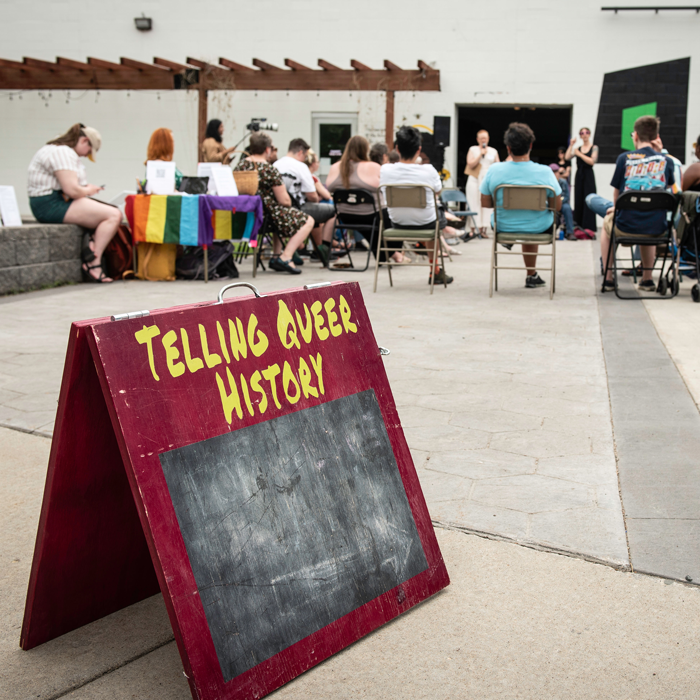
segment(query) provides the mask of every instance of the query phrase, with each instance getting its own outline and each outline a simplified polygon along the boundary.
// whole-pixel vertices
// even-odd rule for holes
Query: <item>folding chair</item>
[[[333,194],[333,201],[335,209],[336,223],[336,231],[341,229],[348,253],[348,259],[350,266],[346,271],[366,271],[369,266],[372,248],[375,244],[380,225],[381,211],[377,208],[374,195],[369,191],[362,189],[336,189]],[[362,234],[368,243],[366,265],[362,268],[355,268],[347,243],[347,230],[357,231]],[[373,213],[356,214],[347,210],[361,206],[366,210],[370,205]],[[339,205],[343,208],[343,212],[339,211]]]
[[[393,288],[391,269],[393,265],[409,266],[431,266],[430,293],[434,292],[434,281],[438,250],[441,268],[444,272],[444,260],[442,248],[439,238],[439,223],[437,215],[437,196],[429,185],[415,184],[394,184],[379,186],[384,192],[388,208],[395,208],[426,209],[428,191],[431,195],[435,206],[435,224],[430,228],[415,230],[389,228],[385,229],[383,217],[380,217],[380,227],[377,242],[377,255],[375,269],[374,287],[373,291],[376,292],[379,267],[383,265],[387,265],[390,284]],[[397,250],[389,247],[384,244],[388,241],[419,242],[432,245],[434,253],[432,262],[394,263],[389,256]],[[381,262],[381,251],[387,255],[385,261]],[[444,280],[444,287],[448,286]]]
[[[498,266],[498,255],[522,255],[522,253],[509,250],[499,252],[497,248],[499,243],[512,247],[515,244],[525,244],[552,245],[552,253],[537,253],[538,257],[551,257],[551,264],[549,268],[538,268],[543,271],[551,271],[550,290],[550,301],[555,291],[556,243],[555,217],[548,233],[522,232],[499,232],[498,215],[499,209],[507,211],[516,210],[539,211],[554,211],[547,201],[556,197],[553,187],[543,185],[533,186],[515,185],[499,185],[494,192],[494,230],[492,254],[489,296],[492,297],[494,289],[498,291],[498,269],[521,270],[526,267]],[[502,190],[502,202],[498,202],[498,194]]]
[[[669,245],[673,244],[673,249],[677,251],[673,221],[673,217],[679,201],[677,196],[665,190],[628,190],[621,194],[616,201],[612,221],[609,250],[605,266],[601,291],[605,293],[605,281],[612,262],[615,295],[620,299],[631,300],[655,298],[672,298],[678,294],[680,286],[680,280],[678,268],[678,255],[669,257],[672,274],[670,297],[665,296],[666,290],[661,282],[664,278],[664,271],[668,255]],[[663,288],[664,293],[658,297],[623,296],[619,292],[617,270],[630,269],[636,278],[634,261],[632,257],[632,268],[617,268],[617,245],[664,246],[664,253],[661,266],[658,291]],[[659,235],[643,234],[631,234],[620,231],[615,225],[620,211],[650,212],[666,211],[668,220],[665,233]],[[640,260],[640,270],[650,269],[654,270],[656,265],[656,257],[651,268],[645,268]]]
[[[460,189],[454,188],[446,188],[440,191],[440,198],[447,207],[451,203],[457,203],[458,206],[462,204],[467,204],[467,200],[466,195]],[[468,204],[464,211],[457,209],[458,210],[448,209],[450,213],[459,217],[471,217],[473,222],[477,212],[469,211]]]

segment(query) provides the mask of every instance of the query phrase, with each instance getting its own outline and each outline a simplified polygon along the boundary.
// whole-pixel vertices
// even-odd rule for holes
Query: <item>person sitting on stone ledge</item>
[[[28,192],[30,208],[39,223],[60,224],[75,224],[94,231],[94,235],[82,252],[84,280],[92,282],[111,282],[102,269],[101,262],[102,254],[123,220],[121,212],[118,208],[89,198],[102,190],[102,186],[88,184],[84,166],[79,159],[86,157],[94,162],[94,155],[101,147],[101,137],[97,130],[79,123],[73,125],[65,134],[50,141],[35,154],[30,163],[28,174]]]

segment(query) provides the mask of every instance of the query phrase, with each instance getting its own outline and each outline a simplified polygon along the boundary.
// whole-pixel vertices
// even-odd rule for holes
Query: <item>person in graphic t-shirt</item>
[[[661,190],[676,191],[673,160],[654,149],[654,144],[659,139],[659,120],[653,116],[643,116],[636,120],[632,137],[636,150],[623,153],[618,157],[611,184],[613,188],[613,202],[607,201],[597,195],[589,195],[586,201],[588,207],[604,218],[600,244],[602,257],[604,264],[609,254],[614,205],[621,193],[630,190]],[[665,211],[651,211],[647,212],[621,211],[616,220],[616,229],[618,233],[656,235],[663,235],[667,228],[667,215]],[[656,288],[652,278],[652,269],[655,257],[655,246],[640,246],[643,269],[642,280],[638,286],[641,291],[655,292]],[[612,264],[603,284],[603,289],[614,289]]]

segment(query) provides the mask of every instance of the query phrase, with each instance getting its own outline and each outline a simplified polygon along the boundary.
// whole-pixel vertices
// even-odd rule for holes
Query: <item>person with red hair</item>
[[[146,161],[153,161],[157,160],[166,161],[172,161],[174,153],[174,139],[171,130],[166,128],[158,128],[152,134],[149,141]],[[175,170],[175,188],[179,189],[183,176],[182,172],[176,167]]]

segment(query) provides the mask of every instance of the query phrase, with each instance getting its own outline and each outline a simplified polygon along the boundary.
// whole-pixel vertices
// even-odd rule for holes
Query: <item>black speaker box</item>
[[[434,118],[433,133],[435,145],[446,147],[450,146],[450,134],[451,118],[448,116],[435,116]]]

